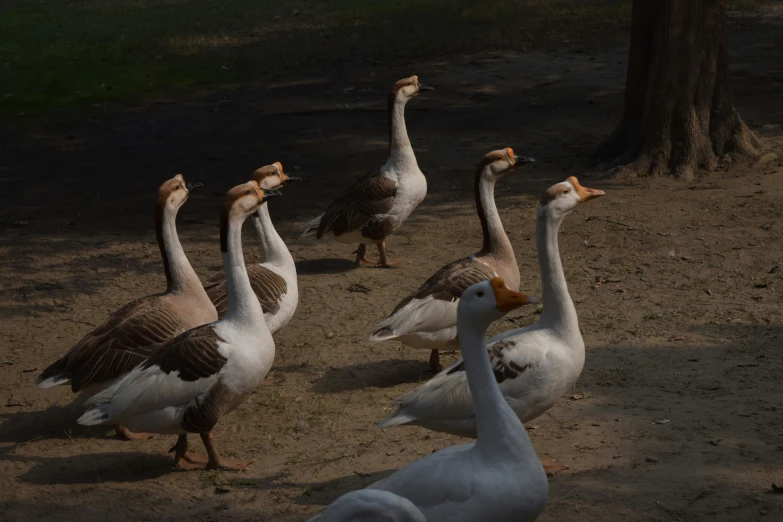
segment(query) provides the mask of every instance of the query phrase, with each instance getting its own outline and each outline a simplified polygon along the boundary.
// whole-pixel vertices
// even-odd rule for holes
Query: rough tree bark
[[[639,175],[671,174],[688,179],[692,178],[696,169],[714,170],[719,162],[744,157],[759,157],[762,143],[747,127],[735,108],[729,84],[727,51],[725,41],[723,0],[633,0],[632,30],[628,63],[623,117],[616,130],[596,151],[597,156],[616,165],[625,165]]]

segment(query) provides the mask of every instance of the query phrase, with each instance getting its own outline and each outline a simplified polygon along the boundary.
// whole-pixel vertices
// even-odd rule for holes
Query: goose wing
[[[181,321],[177,315],[160,296],[150,296],[128,304],[113,314],[100,326],[81,340],[62,358],[43,371],[38,378],[39,384],[52,376],[65,373],[70,376],[72,389],[76,393],[92,384],[110,381],[127,373],[147,358],[156,346],[170,339],[182,331]]]
[[[384,175],[379,169],[364,176],[351,185],[345,194],[335,200],[329,205],[321,218],[317,233],[319,239],[328,232],[333,232],[335,236],[371,227],[371,222],[375,216],[386,214],[392,209],[398,186],[396,181]],[[365,230],[371,234],[375,232],[385,237],[380,230]]]
[[[447,421],[455,426],[462,422],[471,421],[475,417],[463,359],[460,358],[429,381],[405,394],[393,402],[399,407],[396,412],[380,423],[380,427],[387,427],[412,423],[430,426],[429,421],[434,422],[433,428],[437,428],[438,421]],[[533,391],[529,385],[529,379],[536,369],[545,359],[547,351],[536,335],[525,335],[506,338],[489,342],[487,346],[488,353],[495,378],[507,400],[516,400]]]
[[[287,284],[284,278],[271,270],[261,265],[255,264],[246,266],[251,285],[262,307],[264,314],[276,314],[280,308],[280,302],[288,291]],[[224,316],[227,310],[228,300],[227,285],[224,271],[220,271],[212,276],[205,282],[204,287],[220,318]]]
[[[220,350],[223,341],[214,330],[213,324],[192,329],[176,337],[162,346],[148,359],[137,367],[120,381],[88,400],[86,404],[101,410],[103,422],[129,417],[143,413],[168,407],[185,405],[205,394],[217,383],[219,374],[227,362],[227,358]],[[90,410],[84,416],[89,416]]]
[[[443,267],[434,274],[416,291],[401,301],[387,318],[374,329],[371,340],[385,340],[416,332],[432,332],[456,325],[457,303],[463,292],[472,285],[498,275],[489,267],[472,256],[451,263]]]

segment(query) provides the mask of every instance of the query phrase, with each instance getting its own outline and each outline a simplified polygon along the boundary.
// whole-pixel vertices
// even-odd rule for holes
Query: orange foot
[[[124,426],[122,425],[117,425],[115,429],[117,435],[129,441],[134,440],[147,440],[153,438],[151,434],[145,433],[137,433],[133,432]]]
[[[205,464],[207,463],[207,459],[200,455],[188,452],[184,454],[175,457],[174,465],[177,469],[186,470],[203,469]]]
[[[561,464],[556,461],[552,460],[542,460],[541,463],[545,471],[547,476],[551,477],[563,470],[568,469],[568,466]]]
[[[385,263],[383,262],[379,262],[374,265],[374,267],[379,268],[407,268],[407,264],[406,264],[402,262],[396,262],[388,261],[388,259]]]
[[[370,260],[365,257],[363,258],[357,258],[356,263],[363,267],[373,267],[377,265],[377,262]]]
[[[221,457],[221,458],[208,462],[206,466],[207,470],[216,469],[227,471],[245,471],[255,460],[244,460],[226,459]]]

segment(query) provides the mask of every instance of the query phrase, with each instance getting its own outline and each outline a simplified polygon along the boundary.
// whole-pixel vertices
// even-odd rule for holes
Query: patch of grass
[[[450,54],[530,48],[550,44],[596,43],[625,30],[631,4],[621,0],[597,0],[589,2],[489,0],[481,3],[464,0],[327,0],[315,1],[225,0],[90,0],[52,1],[7,0],[0,5],[0,114],[43,113],[58,109],[67,110],[98,104],[141,100],[149,96],[202,90],[221,86],[274,81],[284,75],[299,75],[364,63],[385,64]]]

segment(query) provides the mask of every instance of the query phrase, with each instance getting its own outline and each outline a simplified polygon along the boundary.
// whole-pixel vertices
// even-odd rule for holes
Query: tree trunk
[[[634,0],[632,11],[632,30],[628,63],[623,117],[616,130],[596,151],[596,155],[617,165],[626,165],[638,175],[671,174],[691,180],[696,169],[713,170],[719,162],[741,157],[758,157],[761,143],[747,127],[734,107],[728,76],[728,60],[724,30],[724,0]]]

